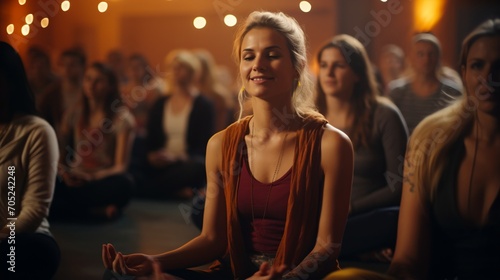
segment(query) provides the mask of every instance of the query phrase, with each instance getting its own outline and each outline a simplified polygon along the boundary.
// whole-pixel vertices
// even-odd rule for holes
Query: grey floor
[[[61,250],[61,264],[54,280],[85,280],[102,279],[103,267],[101,260],[101,247],[103,243],[113,243],[118,250],[125,254],[137,252],[150,253],[158,253],[178,247],[196,236],[199,232],[187,218],[187,209],[190,201],[154,201],[134,199],[125,211],[123,216],[113,222],[96,224],[84,223],[51,222],[51,231],[58,242]]]

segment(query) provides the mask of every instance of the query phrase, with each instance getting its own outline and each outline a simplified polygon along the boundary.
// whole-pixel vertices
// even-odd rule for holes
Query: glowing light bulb
[[[13,33],[14,31],[14,24],[9,24],[6,29],[6,30],[9,35]]]
[[[18,1],[20,5],[24,5],[26,2],[26,0],[20,0]]]
[[[40,23],[40,24],[42,28],[46,28],[49,24],[49,18],[46,17],[42,19]]]
[[[102,13],[104,13],[108,8],[108,3],[103,1],[104,2],[100,2],[98,5],[98,11]]]
[[[25,18],[26,25],[27,24],[32,24],[33,22],[33,14],[28,14]]]
[[[237,21],[237,19],[234,15],[230,14],[229,14],[224,17],[224,22],[227,26],[231,27],[236,25]]]
[[[205,27],[207,22],[206,23],[206,19],[203,17],[196,17],[193,22],[194,27],[197,29],[201,29]]]
[[[21,30],[22,35],[27,36],[29,34],[30,30],[30,28],[28,24],[27,24],[23,25],[23,26]]]
[[[309,12],[310,10],[311,12],[312,6],[308,1],[301,1],[299,5],[300,9],[305,13]]]
[[[67,1],[63,1],[61,4],[61,10],[66,11],[68,11],[70,8],[70,2],[66,0]]]

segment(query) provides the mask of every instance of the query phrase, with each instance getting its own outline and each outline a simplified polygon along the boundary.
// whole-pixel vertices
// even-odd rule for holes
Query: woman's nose
[[[253,71],[262,71],[266,69],[265,63],[264,59],[259,56],[255,58],[253,67],[252,68]]]

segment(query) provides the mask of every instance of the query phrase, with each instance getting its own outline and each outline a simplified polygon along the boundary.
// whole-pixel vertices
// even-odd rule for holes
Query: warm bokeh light
[[[14,24],[9,24],[6,29],[6,30],[9,35],[13,33],[14,31]]]
[[[415,20],[414,25],[415,31],[419,32],[426,31],[430,31],[437,23],[443,15],[446,0],[416,0],[414,3],[414,16]]]
[[[301,1],[299,5],[299,6],[301,10],[302,11],[306,13],[310,11],[311,11],[312,5],[307,1]]]
[[[102,3],[101,1],[98,5],[98,11],[102,13],[103,13],[107,10],[108,6],[108,3],[104,1]]]
[[[24,5],[26,2],[26,0],[20,0],[18,1],[20,5]]]
[[[61,3],[61,7],[62,11],[68,11],[70,7],[70,2],[68,1],[64,1]]]
[[[33,14],[28,14],[25,18],[25,20],[26,24],[32,24],[33,22]]]
[[[198,29],[201,29],[205,27],[207,22],[206,23],[206,19],[203,17],[196,17],[193,22],[194,27]]]
[[[387,0],[380,0],[383,2],[387,2]]]
[[[40,23],[40,24],[42,28],[46,28],[49,24],[49,18],[46,17],[42,19]]]
[[[237,19],[234,15],[230,14],[229,14],[224,17],[224,22],[227,26],[231,27],[236,25],[237,21]]]
[[[24,25],[23,24],[23,28],[22,26],[21,31],[22,35],[27,36],[29,34],[30,30],[30,28],[28,24]]]

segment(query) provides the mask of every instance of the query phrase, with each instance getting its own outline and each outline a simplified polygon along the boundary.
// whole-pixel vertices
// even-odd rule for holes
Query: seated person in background
[[[54,128],[59,138],[60,132],[61,134],[62,125],[78,104],[82,97],[82,86],[86,63],[86,56],[83,50],[77,48],[69,49],[62,52],[59,59],[59,65],[61,77],[57,85],[47,90],[40,98],[40,102],[37,106],[42,117],[46,119]]]
[[[148,115],[154,102],[160,97],[162,93],[160,89],[162,84],[160,77],[157,77],[143,55],[137,53],[130,56],[128,60],[129,76],[129,81],[122,89],[122,97],[123,101],[129,109],[135,119],[135,138],[133,142],[129,171],[137,182],[142,182],[144,174],[142,173],[146,162],[146,145],[145,143],[147,132],[146,128]]]
[[[206,50],[196,50],[194,53],[201,63],[201,71],[199,77],[197,86],[202,94],[211,100],[214,105],[216,117],[215,120],[215,133],[224,129],[233,121],[230,115],[234,113],[230,105],[230,92],[218,79],[216,75],[216,66],[212,55]]]
[[[397,223],[401,195],[402,175],[402,166],[408,138],[407,128],[399,111],[388,99],[379,96],[378,89],[368,56],[364,47],[357,39],[348,35],[339,35],[323,44],[317,56],[319,70],[316,89],[316,103],[319,110],[327,119],[329,123],[345,132],[353,142],[355,154],[354,163],[354,174],[350,205],[349,216],[342,244],[341,260],[356,258],[362,254],[366,256],[371,255],[385,261],[389,261],[396,241]],[[385,254],[378,254],[379,250]]]
[[[347,217],[353,165],[352,145],[346,135],[332,126],[314,110],[313,93],[313,84],[307,68],[306,45],[304,33],[295,20],[281,13],[253,12],[239,30],[234,45],[234,53],[239,65],[240,77],[244,88],[240,93],[240,99],[250,98],[253,109],[253,115],[241,119],[211,138],[207,150],[207,200],[202,233],[178,249],[156,255],[135,254],[125,255],[116,252],[111,244],[103,245],[103,261],[106,268],[122,275],[149,276],[155,271],[163,271],[185,279],[319,279],[338,268],[337,259]],[[221,260],[208,271],[187,270],[216,260]]]
[[[159,197],[170,197],[178,195],[183,198],[193,196],[193,189],[203,188],[206,184],[205,165],[205,156],[207,142],[214,132],[215,113],[211,102],[199,92],[195,85],[200,69],[200,62],[191,52],[184,50],[178,50],[170,53],[167,57],[168,72],[167,76],[168,94],[158,99],[153,105],[148,118],[146,144],[148,164],[145,171],[146,180],[142,183],[139,192],[146,196]]]
[[[382,78],[382,86],[383,90],[382,95],[386,95],[389,83],[402,77],[403,73],[405,69],[405,55],[403,50],[397,45],[390,44],[383,47],[380,56],[378,66],[379,71]]]
[[[35,97],[35,102],[37,107],[37,111],[42,113],[39,107],[40,103],[43,99],[44,95],[54,90],[58,87],[60,83],[59,79],[52,70],[50,56],[45,50],[40,47],[36,46],[30,46],[27,52],[27,65],[26,69],[28,77],[28,81]],[[43,113],[49,113],[48,111]]]
[[[126,85],[129,81],[129,77],[127,76],[126,65],[126,57],[122,51],[118,49],[115,49],[111,50],[107,53],[106,58],[105,64],[109,67],[111,68],[115,75],[116,75],[119,86]]]
[[[60,259],[60,251],[58,245],[50,233],[47,219],[54,189],[59,155],[56,135],[52,127],[44,120],[36,116],[34,98],[29,87],[25,71],[20,57],[14,49],[7,43],[0,41],[0,179],[0,252],[2,260],[0,266],[0,279],[10,280],[15,279],[40,279],[47,280],[52,279],[59,265]]]
[[[409,76],[393,81],[389,86],[389,96],[402,113],[408,127],[410,134],[422,119],[431,114],[451,104],[457,97],[461,96],[462,87],[451,79],[443,74],[443,68],[441,65],[441,46],[437,37],[429,33],[420,33],[414,36],[410,58]]]
[[[61,180],[58,180],[54,201],[53,210],[56,214],[71,216],[95,216],[103,218],[114,218],[129,201],[133,185],[131,178],[126,172],[128,165],[133,135],[134,119],[125,106],[116,105],[121,101],[115,74],[106,65],[99,63],[94,63],[86,70],[83,85],[83,96],[78,108],[74,110],[63,127],[60,142],[64,144],[61,148],[60,173]]]
[[[466,91],[465,96],[453,105],[426,118],[415,130],[411,138],[405,163],[403,190],[398,230],[398,238],[394,258],[386,275],[352,269],[331,274],[329,279],[498,279],[500,274],[500,178],[498,174],[500,167],[500,17],[483,23],[464,39],[460,61],[462,77]]]

